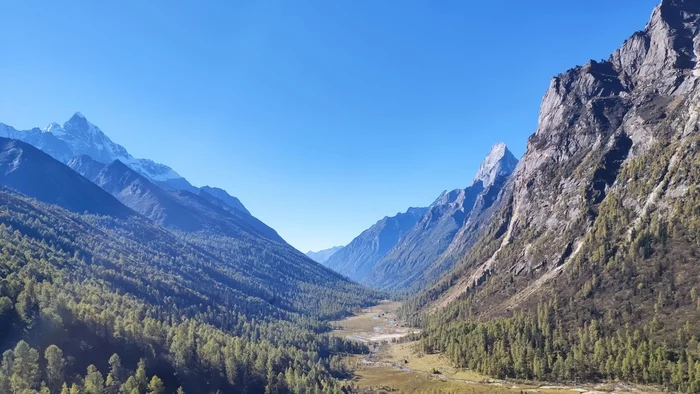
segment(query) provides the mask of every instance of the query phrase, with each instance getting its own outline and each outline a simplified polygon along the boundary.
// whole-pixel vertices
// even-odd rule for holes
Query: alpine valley
[[[520,159],[496,139],[472,180],[462,179],[465,188],[442,192],[431,204],[384,217],[343,246],[302,254],[247,209],[240,200],[219,187],[197,187],[166,165],[134,157],[78,112],[63,124],[21,131],[0,123],[0,353],[0,393],[24,394],[259,393],[346,393],[669,392],[700,392],[700,31],[700,0],[661,0],[644,29],[633,34],[607,60],[591,61],[553,77],[542,100],[537,127]]]
[[[342,392],[352,386],[338,378],[347,373],[336,355],[364,352],[367,346],[329,335],[329,320],[346,315],[351,309],[376,303],[383,294],[362,287],[310,260],[285,242],[275,231],[248,213],[239,200],[219,188],[195,188],[167,166],[131,157],[124,148],[114,143],[79,113],[63,125],[19,132],[2,124],[3,134],[16,139],[0,138],[0,304],[0,338],[4,352],[0,370],[0,393],[85,393],[204,392]]]

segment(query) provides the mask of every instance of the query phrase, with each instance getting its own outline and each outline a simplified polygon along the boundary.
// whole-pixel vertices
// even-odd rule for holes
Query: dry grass
[[[415,343],[411,342],[410,343],[394,344],[390,346],[386,346],[380,351],[379,358],[383,361],[395,362],[407,368],[428,373],[432,373],[434,369],[451,379],[468,380],[474,382],[488,382],[493,380],[488,377],[470,370],[454,368],[446,358],[439,354],[426,355],[415,350]]]
[[[401,371],[388,367],[368,367],[356,371],[356,377],[355,384],[360,387],[365,388],[371,387],[379,392],[420,393],[442,393],[446,394],[451,393],[509,393],[514,391],[503,387],[463,383],[451,381],[444,381],[435,377],[418,373]]]
[[[395,311],[400,307],[401,303],[385,300],[378,305],[373,307],[364,309],[361,313],[347,318],[340,321],[336,321],[331,323],[334,328],[333,335],[366,341],[371,341],[389,339],[393,336],[402,336],[411,330],[396,325],[395,319],[396,317]],[[375,331],[375,327],[379,327],[379,331]]]

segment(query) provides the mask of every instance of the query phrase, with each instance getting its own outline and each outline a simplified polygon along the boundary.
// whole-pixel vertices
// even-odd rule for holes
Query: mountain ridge
[[[135,213],[121,204],[111,195],[32,145],[18,140],[13,140],[0,137],[0,184],[13,189],[47,203],[59,205],[71,211],[80,213],[84,212],[121,217],[131,216]]]
[[[372,268],[375,263],[379,259],[398,242],[401,238],[426,212],[428,208],[410,208],[405,212],[391,217],[386,216],[364,231],[343,248],[331,256],[324,264],[330,268],[356,281],[362,281],[364,277]]]
[[[385,290],[402,291],[413,291],[434,281],[457,261],[457,253],[465,251],[473,242],[472,234],[480,231],[484,223],[475,221],[495,200],[506,180],[515,169],[518,161],[503,143],[496,143],[482,161],[471,186],[442,193],[431,205],[421,219],[404,235],[400,241],[379,260],[360,283]]]
[[[187,232],[207,231],[236,237],[240,231],[257,234],[281,243],[286,243],[275,231],[242,210],[231,208],[228,203],[216,197],[197,195],[185,190],[171,191],[163,189],[118,160],[104,166],[84,155],[77,160],[72,160],[73,169],[116,197],[122,203],[164,227]],[[97,165],[99,172],[94,171]]]

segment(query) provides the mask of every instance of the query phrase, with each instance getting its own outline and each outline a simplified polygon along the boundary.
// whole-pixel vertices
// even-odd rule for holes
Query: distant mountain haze
[[[309,251],[305,254],[310,258],[320,263],[324,263],[334,254],[343,248],[343,246],[336,246],[331,248],[323,250],[317,252]]]
[[[410,208],[404,213],[400,213],[392,217],[385,217],[363,232],[346,246],[329,258],[324,264],[330,268],[356,281],[361,281],[373,267],[375,263],[383,257],[416,223],[426,212],[428,208]]]
[[[483,160],[471,187],[443,192],[428,208],[411,208],[405,213],[383,219],[362,233],[344,248],[335,254],[326,262],[327,266],[361,283],[378,288],[403,291],[412,288],[417,288],[438,277],[452,266],[458,258],[458,253],[468,247],[472,234],[481,228],[476,219],[490,207],[510,174],[515,170],[518,161],[502,142],[495,145]]]
[[[372,287],[399,291],[414,290],[438,278],[453,266],[465,251],[472,245],[481,229],[489,209],[517,166],[518,161],[502,142],[493,146],[483,161],[471,186],[443,193],[430,207],[426,214],[404,237],[401,241],[378,262],[373,269],[361,282]]]

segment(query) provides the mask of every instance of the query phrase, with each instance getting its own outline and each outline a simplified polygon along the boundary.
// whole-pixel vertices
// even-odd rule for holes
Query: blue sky
[[[644,26],[657,0],[491,1],[446,0],[192,1],[44,1],[0,1],[3,30],[0,40],[0,121],[22,129],[66,120],[77,110],[137,157],[145,157],[168,164],[194,184],[221,186],[237,197],[257,216],[303,252],[345,243],[378,220],[413,206],[426,206],[444,190],[468,186],[489,146],[503,140],[518,157],[524,153],[527,137],[535,131],[540,101],[552,76],[591,59],[604,59],[630,35]]]

